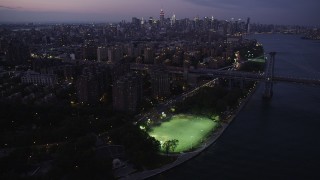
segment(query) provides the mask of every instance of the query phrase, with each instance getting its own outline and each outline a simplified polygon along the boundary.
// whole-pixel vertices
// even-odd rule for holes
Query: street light
[[[193,136],[191,136],[191,149],[193,149]]]

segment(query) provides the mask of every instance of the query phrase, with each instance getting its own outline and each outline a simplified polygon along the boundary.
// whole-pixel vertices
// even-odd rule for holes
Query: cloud
[[[0,8],[7,9],[20,9],[22,7],[12,7],[0,5]]]
[[[228,9],[239,8],[254,8],[273,9],[294,9],[301,8],[301,6],[306,7],[311,7],[315,6],[319,7],[320,3],[320,1],[318,0],[182,0],[193,4],[194,4],[202,6],[207,6],[215,8],[224,8]]]

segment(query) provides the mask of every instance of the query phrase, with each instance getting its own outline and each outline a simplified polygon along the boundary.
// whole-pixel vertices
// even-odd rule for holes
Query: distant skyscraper
[[[164,14],[165,16],[163,9],[161,9],[160,14],[160,24],[163,25],[164,23]]]
[[[138,18],[134,17],[132,17],[132,24],[136,25],[137,27],[140,23],[140,20]]]
[[[149,17],[148,23],[151,25],[153,24],[153,17]]]
[[[144,26],[145,22],[144,18],[142,16],[141,21],[140,23],[142,27]]]
[[[171,18],[171,26],[173,26],[174,25],[176,21],[176,17],[174,13]]]
[[[250,18],[248,16],[247,21],[246,27],[247,33],[250,33]]]

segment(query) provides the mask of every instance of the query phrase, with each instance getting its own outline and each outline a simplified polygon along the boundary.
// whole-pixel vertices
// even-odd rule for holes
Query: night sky
[[[159,18],[159,14],[161,7],[165,12],[165,17],[171,17],[174,12],[177,18],[192,18],[197,16],[202,17],[206,16],[213,17],[220,19],[230,20],[231,18],[238,19],[245,19],[250,16],[252,22],[261,23],[309,25],[320,25],[320,0],[0,0],[0,22],[79,22],[114,22],[122,20],[130,21],[132,17],[144,18],[146,19],[151,16],[157,19]]]

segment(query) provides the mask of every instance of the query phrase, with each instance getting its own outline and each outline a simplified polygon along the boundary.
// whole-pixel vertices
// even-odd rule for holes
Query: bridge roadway
[[[231,67],[233,66],[229,66],[219,69],[188,69],[188,73],[200,76],[204,76],[216,78],[220,77],[221,78],[233,79],[250,80],[254,81],[275,82],[280,82],[295,83],[309,85],[315,85],[320,86],[320,79],[315,79],[305,78],[295,77],[273,76],[272,79],[266,77],[265,73],[258,73],[239,71],[227,70],[223,70]],[[152,69],[157,67],[156,65],[142,64],[136,64],[132,63],[131,65],[130,63],[130,68],[134,70],[148,70],[146,71],[152,70]],[[182,67],[166,66],[167,70],[171,73],[178,74],[183,74],[184,70],[184,68]]]

